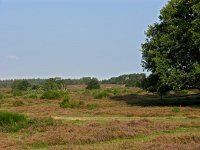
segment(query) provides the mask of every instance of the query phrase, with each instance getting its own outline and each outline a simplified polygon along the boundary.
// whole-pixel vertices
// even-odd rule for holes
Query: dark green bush
[[[15,90],[12,92],[13,96],[22,96],[23,94],[23,92],[19,90]]]
[[[86,89],[92,90],[93,89],[100,89],[100,84],[98,80],[99,79],[93,78],[87,83],[87,85]]]
[[[28,120],[26,116],[25,115],[11,112],[4,111],[0,111],[0,131],[12,132],[16,132],[20,130],[22,128],[23,128],[27,127],[28,123]]]
[[[61,97],[61,95],[59,91],[46,91],[42,94],[41,99],[60,99]]]
[[[28,89],[29,87],[30,89],[31,85],[28,81],[29,80],[15,80],[12,85],[12,89],[14,90],[27,91]]]
[[[0,93],[0,99],[3,99],[4,98],[4,94],[1,92]]]

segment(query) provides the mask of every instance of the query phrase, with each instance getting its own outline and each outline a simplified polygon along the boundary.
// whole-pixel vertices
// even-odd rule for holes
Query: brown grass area
[[[10,107],[6,109],[11,111],[25,113],[29,115],[34,117],[35,116],[46,117],[55,116],[59,117],[66,116],[84,116],[82,115],[91,116],[113,116],[140,117],[164,117],[177,116],[181,117],[181,116],[193,118],[193,117],[198,118],[200,117],[200,109],[198,108],[184,107],[179,107],[180,111],[179,113],[175,113],[172,111],[172,107],[167,106],[165,107],[157,107],[159,106],[151,107],[131,106],[123,102],[113,101],[108,100],[110,99],[96,100],[90,99],[84,100],[85,105],[87,104],[94,103],[98,105],[98,107],[97,108],[93,110],[89,110],[85,107],[81,108],[69,109],[71,108],[65,109],[59,107],[59,102],[61,102],[61,100],[34,100],[33,104],[28,104],[27,100],[21,100],[25,103],[23,104],[25,105],[16,107],[12,106],[12,105],[15,100],[12,100],[12,102],[8,102]],[[72,98],[76,100],[79,98]]]
[[[166,135],[160,136],[154,139],[147,142],[143,142],[138,144],[128,143],[126,142],[122,144],[119,148],[119,149],[136,150],[158,150],[156,149],[163,150],[199,150],[200,148],[200,135],[198,134],[184,134],[180,135]]]
[[[81,125],[64,124],[56,126],[50,126],[45,128],[47,129],[43,132],[37,132],[33,133],[29,138],[28,136],[27,141],[26,141],[28,145],[38,145],[43,144],[54,145],[75,144],[83,144],[99,142],[103,141],[107,141],[120,138],[127,138],[134,137],[140,135],[148,135],[154,132],[163,131],[173,130],[181,127],[183,125],[179,124],[174,124],[155,122],[144,119],[145,120],[131,121],[128,122],[114,121],[104,124],[92,122],[94,123],[88,123]],[[32,129],[28,129],[31,130],[32,132]]]
[[[190,149],[196,150],[200,149],[200,135],[184,135],[182,136],[173,136],[175,137],[167,136],[163,136],[153,140],[154,141],[151,141],[140,147],[142,148],[139,149],[144,149],[155,150],[156,148],[159,149],[179,150],[192,150]]]
[[[0,150],[19,150],[20,148],[15,141],[5,135],[6,134],[1,133],[0,140]]]

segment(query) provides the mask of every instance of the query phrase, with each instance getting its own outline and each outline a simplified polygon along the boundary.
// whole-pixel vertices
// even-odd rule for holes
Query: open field
[[[122,86],[108,85],[104,85],[101,90],[85,90],[85,86],[69,86],[68,91],[64,93],[68,95],[72,104],[69,108],[65,108],[61,107],[61,102],[63,101],[63,97],[56,99],[41,99],[42,91],[28,91],[20,93],[15,93],[8,89],[1,89],[0,106],[0,113],[6,111],[22,114],[27,118],[22,125],[16,127],[17,124],[8,126],[0,123],[0,150],[16,150],[20,149],[31,150],[63,150],[67,149],[84,150],[115,150],[128,149],[126,150],[148,149],[152,150],[161,149],[200,150],[200,95],[196,94],[200,91],[189,91],[190,96],[184,96],[184,92],[173,95],[167,95],[162,102],[158,96],[147,92],[137,88],[126,88]]]

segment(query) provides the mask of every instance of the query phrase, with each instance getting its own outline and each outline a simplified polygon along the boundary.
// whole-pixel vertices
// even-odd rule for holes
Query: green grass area
[[[20,130],[22,128],[27,127],[28,123],[29,122],[27,117],[26,116],[22,114],[16,113],[5,111],[0,111],[0,129],[1,131],[12,132],[16,132]]]

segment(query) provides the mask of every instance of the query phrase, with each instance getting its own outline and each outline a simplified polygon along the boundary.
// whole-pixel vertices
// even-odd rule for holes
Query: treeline
[[[51,86],[47,84],[50,84],[55,87],[57,86],[60,88],[64,88],[68,85],[80,85],[87,84],[94,78],[89,77],[85,77],[78,79],[63,79],[59,77],[55,77],[57,78],[43,79],[26,79],[26,80],[30,85],[31,88],[36,89],[42,87],[47,87]],[[105,80],[99,81],[101,84],[116,84],[125,85],[128,87],[141,87],[143,86],[143,82],[146,76],[144,76],[146,75],[142,73],[140,74],[134,74],[122,75],[118,77],[113,77],[109,79]],[[11,88],[17,84],[17,82],[24,80],[22,78],[21,80],[17,79],[15,80],[13,79],[9,80],[0,80],[0,88]],[[54,82],[54,86],[53,84]]]
[[[143,87],[143,81],[145,80],[146,76],[144,73],[139,73],[141,74],[132,74],[122,75],[118,77],[113,77],[107,80],[102,80],[101,83],[104,84],[115,84],[126,85],[128,87]]]

